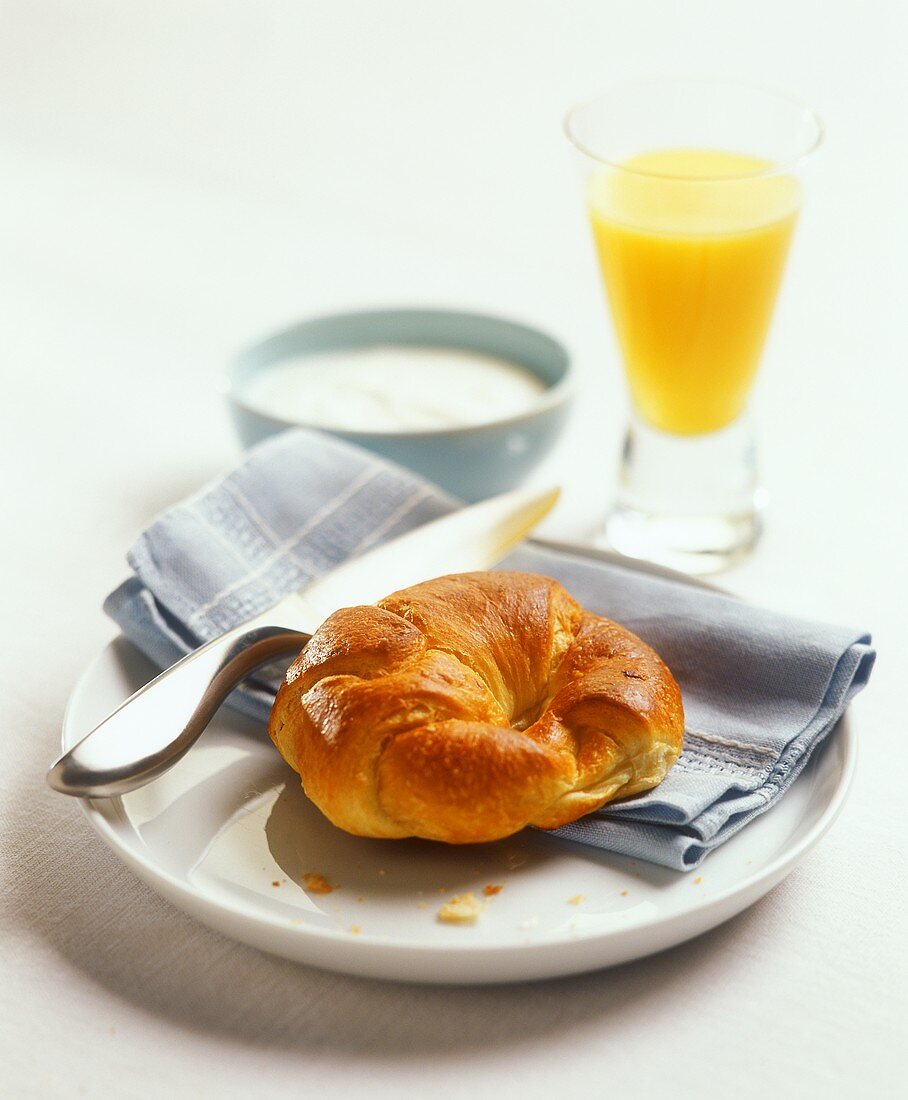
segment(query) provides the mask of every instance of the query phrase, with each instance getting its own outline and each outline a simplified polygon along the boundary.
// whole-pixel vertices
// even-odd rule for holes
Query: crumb
[[[446,886],[442,886],[438,888],[437,892],[439,895],[443,895],[447,892],[448,888]]]
[[[330,893],[338,887],[329,883],[323,874],[316,872],[306,872],[302,877],[305,890],[310,893],[322,895]]]
[[[519,926],[521,929],[528,930],[534,928],[538,925],[538,919],[535,917],[531,917],[520,922]]]
[[[385,876],[387,873],[385,869],[379,869],[378,873],[380,877],[381,876]]]
[[[303,924],[303,920],[300,918],[292,918],[290,923],[294,925],[299,925]]]
[[[354,935],[360,935],[362,930],[360,926],[353,923],[349,928],[349,932]]]
[[[514,870],[522,866],[527,863],[529,857],[524,851],[510,851],[505,854],[505,862],[510,869]]]
[[[702,883],[702,876],[697,876],[694,880],[694,885],[698,885]]]
[[[482,911],[482,904],[471,891],[465,894],[454,896],[439,909],[437,916],[438,920],[444,923],[463,924],[475,923]]]
[[[574,905],[578,905],[585,900],[585,896],[582,894],[577,894],[568,899],[568,904]]]
[[[750,859],[749,858],[746,862],[747,865],[751,865],[753,861]]]
[[[418,902],[418,908],[421,909],[425,909],[428,907],[426,902],[422,900]]]
[[[280,884],[278,880],[275,880],[271,882],[272,887],[279,887]]]
[[[571,921],[568,926],[569,930],[575,930],[577,927],[576,921]]]
[[[624,897],[628,896],[628,890],[624,890],[620,892],[620,896]]]
[[[355,900],[360,903],[365,901],[366,900],[365,896],[361,895],[355,899]]]
[[[503,886],[499,884],[488,884],[483,889],[483,894],[487,897],[491,897],[496,895],[502,891]]]

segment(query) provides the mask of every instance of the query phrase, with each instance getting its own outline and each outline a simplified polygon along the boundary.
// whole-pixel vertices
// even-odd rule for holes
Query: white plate
[[[116,799],[85,801],[86,814],[96,831],[135,873],[168,901],[230,937],[289,959],[354,974],[406,981],[472,983],[527,980],[588,971],[648,955],[700,934],[743,910],[777,884],[828,829],[845,799],[855,761],[855,738],[843,721],[779,804],[710,856],[699,871],[682,873],[579,847],[532,831],[495,844],[458,848],[421,841],[377,841],[351,837],[330,825],[302,794],[297,777],[278,756],[261,727],[224,708],[192,751],[173,769],[145,788]],[[84,674],[72,696],[64,722],[63,743],[66,749],[156,672],[128,642],[119,639],[106,648]],[[438,907],[452,895],[501,885],[474,926],[455,926],[437,921]],[[300,879],[306,872],[319,872],[338,888],[324,895],[306,894]]]

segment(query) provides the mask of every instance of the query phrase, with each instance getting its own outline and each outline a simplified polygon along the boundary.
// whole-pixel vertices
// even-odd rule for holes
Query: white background
[[[901,3],[730,2],[426,0],[318,3],[6,0],[0,8],[0,350],[3,475],[0,827],[3,858],[2,1095],[23,1096],[527,1095],[894,1097],[900,1091],[898,1025],[904,1011],[904,811],[905,541],[908,187],[906,19]],[[154,514],[230,464],[237,454],[217,392],[218,371],[233,351],[283,323],[336,306],[439,303],[498,311],[548,327],[574,347],[585,393],[572,432],[548,469],[568,490],[546,533],[580,539],[602,522],[624,415],[623,389],[560,120],[567,105],[623,78],[670,72],[739,76],[784,87],[815,104],[828,123],[827,141],[807,176],[808,199],[755,401],[772,504],[767,535],[754,560],[722,579],[732,589],[777,608],[872,629],[881,654],[872,684],[853,709],[862,755],[852,798],[832,833],[786,882],[744,916],[669,954],[609,972],[522,988],[443,990],[371,983],[295,967],[229,943],[180,915],[133,880],[89,831],[76,805],[45,791],[42,771],[54,753],[66,697],[83,667],[114,631],[98,610],[103,595],[124,576],[123,552]]]

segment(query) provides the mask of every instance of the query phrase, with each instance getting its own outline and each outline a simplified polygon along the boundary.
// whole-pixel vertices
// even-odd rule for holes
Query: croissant
[[[271,711],[269,734],[284,759],[300,774],[306,794],[336,826],[356,835],[389,838],[415,836],[458,844],[500,839],[530,825],[554,830],[614,800],[658,785],[680,754],[684,724],[680,690],[665,664],[649,646],[617,623],[583,610],[558,582],[542,576],[515,572],[483,572],[444,576],[397,592],[373,605],[343,609],[327,618],[289,669]]]

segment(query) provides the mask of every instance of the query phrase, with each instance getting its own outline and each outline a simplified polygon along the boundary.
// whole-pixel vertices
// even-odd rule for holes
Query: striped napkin
[[[659,651],[682,686],[687,724],[682,757],[657,789],[590,815],[557,832],[569,840],[687,871],[781,798],[868,679],[875,656],[868,633],[800,620],[748,605],[732,597],[640,571],[633,565],[597,560],[582,553],[527,543],[503,562],[501,567],[542,573],[557,579],[586,607],[623,623]],[[455,509],[458,503],[414,474],[358,448],[316,432],[298,430],[270,439],[249,453],[239,467],[157,518],[128,552],[132,575],[107,598],[104,607],[130,641],[163,669],[197,646],[249,619],[353,555]],[[265,720],[281,673],[278,669],[266,670],[232,694],[231,703],[251,716]]]

